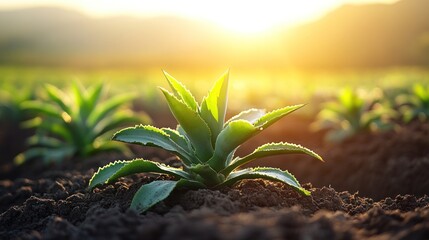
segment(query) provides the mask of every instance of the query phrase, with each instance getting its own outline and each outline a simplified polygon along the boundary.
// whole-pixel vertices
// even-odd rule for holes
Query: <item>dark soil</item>
[[[323,133],[313,133],[307,130],[310,119],[298,117],[285,119],[248,143],[238,153],[243,154],[266,142],[285,141],[302,144],[323,156],[325,163],[300,155],[294,155],[260,160],[253,165],[274,166],[289,170],[302,182],[312,182],[304,186],[312,192],[312,197],[301,196],[284,184],[260,180],[244,180],[232,187],[218,190],[175,191],[167,200],[158,204],[143,215],[128,209],[133,195],[141,185],[166,176],[139,174],[124,178],[113,184],[103,186],[92,191],[86,189],[89,179],[98,167],[117,159],[130,159],[120,155],[107,155],[86,159],[74,159],[61,165],[44,166],[37,162],[32,162],[11,170],[1,177],[0,186],[0,239],[429,239],[429,197],[424,194],[429,194],[429,123],[414,122],[395,131],[376,134],[362,134],[341,143],[328,145],[323,142]],[[164,152],[152,148],[132,147],[137,156],[159,161],[174,165],[177,161]]]
[[[23,129],[19,127],[19,121],[15,122],[5,121],[0,121],[0,179],[6,179],[14,177],[20,171],[14,166],[13,161],[14,157],[20,153],[25,150],[25,142],[27,138],[33,134],[33,130]]]
[[[287,160],[278,158],[273,161],[259,161],[253,164],[271,164],[290,171],[299,179],[304,182],[312,182],[316,187],[331,186],[337,190],[353,192],[358,192],[362,196],[370,197],[377,200],[402,194],[411,194],[417,196],[422,196],[429,193],[429,123],[423,123],[416,121],[410,124],[401,126],[394,131],[375,133],[363,133],[340,143],[328,145],[321,144],[312,148],[326,159],[324,164],[307,157],[299,156],[293,156]],[[303,142],[304,146],[312,147]]]
[[[0,239],[359,239],[366,238],[389,239],[429,239],[429,197],[418,198],[408,195],[387,198],[378,202],[344,192],[340,193],[329,187],[313,188],[309,185],[304,186],[312,191],[312,197],[303,197],[286,185],[262,180],[249,180],[243,181],[232,187],[219,190],[176,191],[169,199],[157,205],[143,215],[128,209],[132,196],[142,184],[154,180],[153,176],[137,175],[123,179],[112,185],[106,185],[91,192],[87,191],[86,186],[93,171],[89,171],[83,175],[78,172],[49,172],[37,180],[21,179],[0,182]]]

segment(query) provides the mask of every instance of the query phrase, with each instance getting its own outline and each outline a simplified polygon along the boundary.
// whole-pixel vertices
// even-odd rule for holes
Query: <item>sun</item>
[[[207,14],[205,17],[223,27],[237,33],[248,34],[255,34],[267,31],[280,26],[290,26],[314,19],[323,12],[324,5],[315,2],[310,6],[302,1],[291,1],[287,2],[283,1],[264,1],[262,5],[261,2],[243,1],[231,1],[222,9],[218,9],[218,14]]]
[[[333,1],[315,1],[310,4],[306,1],[280,1],[276,0],[256,1],[245,1],[239,0],[231,1],[219,0],[207,6],[196,5],[198,10],[191,8],[187,9],[184,16],[196,17],[213,22],[235,33],[248,34],[256,34],[270,30],[276,27],[282,26],[282,27],[295,25],[301,23],[312,20],[320,16],[333,7]]]
[[[208,19],[226,29],[235,33],[244,34],[255,34],[267,31],[275,27],[282,22],[272,16],[271,17],[261,16],[257,17],[252,14],[241,13],[240,15],[236,14],[233,14],[219,18]]]

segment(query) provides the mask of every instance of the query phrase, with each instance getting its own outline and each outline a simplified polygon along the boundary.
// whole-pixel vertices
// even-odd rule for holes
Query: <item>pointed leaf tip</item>
[[[229,72],[227,71],[218,79],[210,90],[207,96],[203,100],[200,108],[201,116],[209,127],[212,133],[212,143],[214,147],[216,139],[221,131],[224,125],[228,99],[228,92]]]
[[[186,87],[184,84],[177,80],[172,76],[165,71],[163,69],[163,72],[168,82],[174,93],[174,96],[181,100],[191,109],[195,111],[199,110],[198,109],[198,104],[195,99],[195,98],[192,94]]]
[[[271,125],[285,116],[305,106],[305,104],[300,104],[298,105],[288,106],[278,109],[272,111],[267,113],[263,116],[256,120],[254,124],[257,128],[265,128]]]
[[[205,161],[209,159],[212,155],[213,151],[211,140],[211,133],[210,129],[205,121],[201,117],[198,112],[193,110],[189,107],[182,101],[172,94],[165,90],[162,90],[165,96],[170,109],[175,118],[183,129],[189,139],[192,143],[200,160]]]
[[[93,175],[89,182],[89,184],[88,188],[91,190],[95,187],[99,185],[103,184],[113,175],[120,169],[125,165],[127,164],[127,161],[116,161],[114,162],[109,164],[103,167],[100,167],[97,172]]]

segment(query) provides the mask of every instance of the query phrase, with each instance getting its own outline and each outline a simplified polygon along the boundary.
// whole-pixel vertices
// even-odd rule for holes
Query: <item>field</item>
[[[278,107],[288,103],[307,102],[316,97],[327,97],[335,95],[340,88],[350,87],[358,89],[372,90],[376,88],[390,89],[395,88],[407,88],[417,82],[429,82],[429,70],[422,68],[402,68],[363,70],[321,71],[306,71],[290,69],[267,69],[263,68],[241,69],[230,69],[231,80],[230,88],[232,103],[231,109],[239,109],[249,107]],[[0,82],[4,88],[10,87],[25,88],[33,88],[48,83],[61,87],[67,86],[70,81],[77,80],[86,85],[97,82],[104,82],[111,87],[112,94],[128,91],[137,92],[143,101],[152,101],[151,105],[157,103],[154,99],[162,96],[156,86],[166,87],[167,83],[160,69],[80,69],[36,67],[15,67],[0,67]],[[213,81],[229,68],[208,68],[200,70],[181,68],[163,69],[175,76],[187,85],[190,90],[195,93],[197,99],[201,99],[206,93],[205,89],[209,89]]]
[[[127,106],[133,115],[145,115],[144,121],[158,127],[176,127],[177,122],[171,114],[158,86],[170,89],[161,69],[60,69],[20,67],[0,67],[1,104],[2,110],[0,124],[0,239],[107,239],[312,239],[429,239],[429,179],[427,175],[429,166],[429,70],[420,68],[400,68],[327,72],[305,72],[297,70],[271,69],[230,69],[227,118],[249,108],[264,108],[271,110],[289,105],[307,104],[302,108],[274,124],[242,146],[237,153],[243,156],[262,144],[282,141],[299,144],[313,150],[324,158],[324,163],[305,155],[283,155],[260,159],[247,166],[270,166],[290,171],[312,195],[308,197],[301,195],[288,185],[280,182],[258,179],[243,180],[232,186],[218,189],[178,190],[143,214],[128,209],[134,194],[142,185],[158,180],[172,180],[168,176],[140,173],[119,179],[116,183],[99,186],[92,191],[87,189],[88,183],[97,169],[115,160],[142,157],[172,166],[181,166],[180,160],[157,148],[128,145],[132,153],[103,153],[84,156],[75,155],[54,161],[45,161],[35,158],[18,165],[14,164],[14,157],[28,148],[27,140],[38,128],[22,128],[23,123],[33,117],[32,113],[15,118],[4,106],[19,107],[22,102],[46,97],[43,87],[47,82],[65,91],[76,80],[86,88],[102,82],[109,92],[103,101],[121,94],[137,94]],[[367,113],[378,113],[378,107],[383,106],[382,111],[375,120],[348,135],[335,141],[327,141],[326,137],[332,129],[314,130],[320,111],[327,108],[326,102],[335,102],[341,91],[348,88],[363,98],[363,105],[353,112],[359,120],[365,119]],[[167,72],[184,83],[200,102],[207,93],[213,83],[226,69],[191,69],[165,68]],[[413,90],[420,83],[428,93],[427,105],[414,105]],[[387,119],[389,127],[385,129],[377,124]],[[417,113],[405,121],[404,116],[417,109]],[[339,129],[344,131],[343,124],[342,120]],[[90,111],[97,111],[98,104]]]

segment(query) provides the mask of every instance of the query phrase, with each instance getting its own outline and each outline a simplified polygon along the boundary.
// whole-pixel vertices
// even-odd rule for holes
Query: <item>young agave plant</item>
[[[386,103],[378,102],[378,100],[363,97],[351,89],[347,88],[340,92],[336,100],[331,101],[324,104],[324,108],[319,113],[316,121],[312,126],[313,129],[318,130],[327,129],[328,133],[325,140],[334,142],[343,140],[360,132],[375,130],[388,130],[394,126],[388,121],[395,117],[395,111]]]
[[[75,81],[70,92],[64,92],[52,85],[46,85],[43,90],[48,100],[36,100],[23,102],[21,105],[24,109],[30,110],[36,113],[37,117],[24,123],[24,126],[30,128],[36,128],[36,134],[29,139],[29,149],[16,157],[15,162],[19,164],[33,158],[40,158],[46,163],[55,161],[59,162],[70,157],[84,157],[105,151],[111,151],[128,152],[127,148],[121,144],[109,141],[108,135],[113,131],[128,124],[141,122],[141,118],[135,117],[131,112],[126,110],[118,111],[120,107],[135,97],[132,95],[122,95],[106,100],[102,99],[104,94],[104,85],[100,83],[88,89],[84,88]]]
[[[142,159],[127,161],[117,161],[101,168],[95,173],[89,183],[89,188],[92,189],[101,184],[113,182],[119,178],[130,174],[147,172],[171,175],[175,180],[158,180],[142,186],[136,193],[131,204],[131,208],[143,212],[155,204],[165,199],[176,188],[216,188],[224,186],[229,186],[243,179],[260,178],[283,182],[291,186],[299,192],[305,195],[310,195],[289,172],[274,168],[262,167],[236,170],[241,166],[258,158],[280,154],[303,153],[322,160],[320,156],[307,148],[294,144],[282,142],[265,144],[259,147],[250,154],[243,157],[235,157],[234,152],[245,141],[259,133],[278,120],[303,106],[299,105],[285,107],[267,113],[263,110],[257,109],[252,109],[242,112],[225,122],[225,116],[227,105],[228,72],[223,75],[214,85],[212,89],[199,105],[188,89],[181,83],[168,74],[164,72],[169,84],[174,91],[170,92],[161,88],[171,111],[179,124],[176,130],[142,125],[124,129],[118,132],[113,136],[113,140],[130,143],[162,148],[178,156],[183,163],[183,168],[174,168],[158,163]]]
[[[400,106],[400,110],[403,116],[403,120],[406,124],[415,119],[419,119],[422,122],[426,121],[429,117],[429,85],[425,86],[425,85],[419,83],[414,85],[410,93],[406,94],[403,94],[398,97],[397,101]]]

